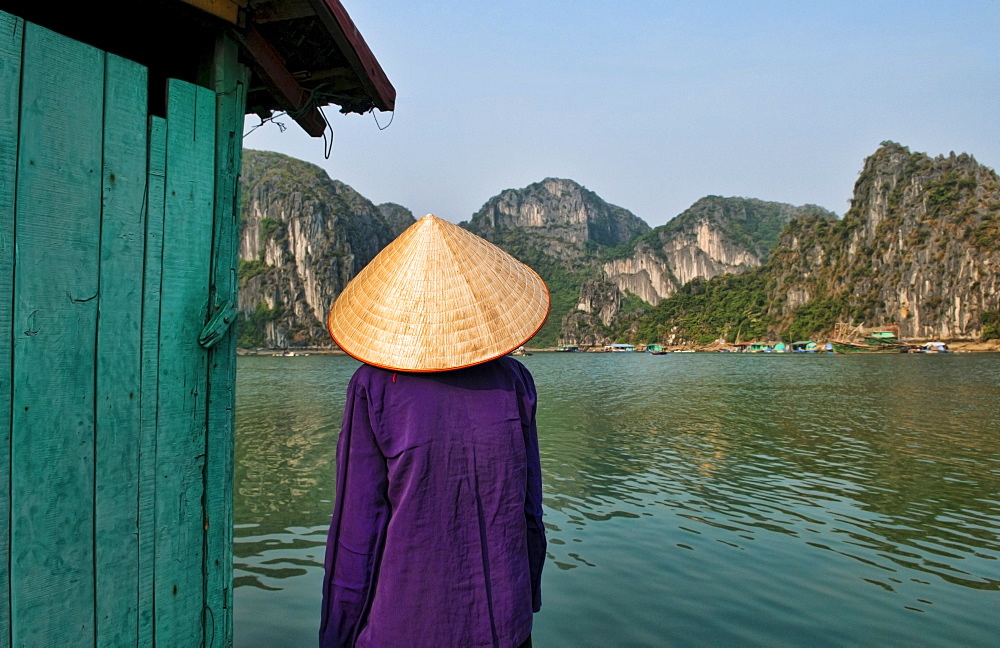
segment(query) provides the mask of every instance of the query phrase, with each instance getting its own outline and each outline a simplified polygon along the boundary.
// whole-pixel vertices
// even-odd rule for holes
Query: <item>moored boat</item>
[[[837,323],[831,342],[836,353],[907,353],[909,345],[899,339],[899,327],[895,325],[884,326],[867,330],[861,324],[856,327],[843,323]]]

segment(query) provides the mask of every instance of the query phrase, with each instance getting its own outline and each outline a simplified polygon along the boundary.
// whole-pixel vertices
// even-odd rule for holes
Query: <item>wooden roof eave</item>
[[[343,6],[339,0],[309,0],[319,18],[324,24],[334,40],[345,56],[373,103],[373,107],[383,111],[390,111],[394,110],[396,92],[377,60]]]
[[[279,53],[254,27],[248,26],[244,31],[236,30],[236,36],[253,60],[260,76],[282,108],[312,137],[322,137],[326,128],[326,121],[319,109],[312,102],[310,93],[298,83],[295,77],[286,67]]]
[[[321,24],[343,56],[355,78],[350,83],[361,88],[368,101],[343,101],[335,90],[317,93],[306,88],[298,80],[304,77],[314,79],[335,74],[328,70],[290,72],[279,50],[253,25],[253,18],[246,20],[237,10],[246,10],[249,4],[248,0],[180,0],[230,22],[234,34],[251,58],[259,77],[280,107],[314,137],[322,137],[327,123],[318,106],[341,102],[341,112],[366,112],[374,108],[384,111],[394,110],[395,90],[369,47],[339,0],[299,0],[272,3],[261,17],[262,22],[313,15]],[[273,14],[276,5],[280,5],[284,13]]]

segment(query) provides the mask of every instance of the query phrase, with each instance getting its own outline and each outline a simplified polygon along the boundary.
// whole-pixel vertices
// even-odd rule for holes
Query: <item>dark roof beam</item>
[[[393,111],[396,92],[359,31],[339,0],[309,0],[318,18],[322,21],[347,60],[351,68],[362,83],[364,89],[371,99],[372,105],[382,111]],[[358,109],[345,107],[341,112]]]
[[[360,87],[351,71],[344,68],[331,68],[322,70],[305,70],[292,73],[295,78],[300,81],[315,81],[336,78],[342,83],[339,87],[345,87],[345,84],[354,87]]]
[[[283,60],[274,47],[253,26],[248,26],[245,33],[235,33],[253,58],[261,78],[283,109],[309,134],[314,137],[321,137],[326,129],[327,124],[319,110],[310,100],[310,93],[300,85],[290,71],[286,68]]]
[[[251,8],[252,12],[251,20],[258,24],[310,17],[314,17],[316,13],[309,0],[287,0],[283,2],[263,3],[255,3]]]

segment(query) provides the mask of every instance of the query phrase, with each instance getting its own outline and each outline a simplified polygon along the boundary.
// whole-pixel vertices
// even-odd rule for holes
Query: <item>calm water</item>
[[[543,577],[543,609],[535,618],[535,646],[1000,646],[1000,355],[881,355],[877,356],[682,354],[538,354],[522,359],[534,374],[540,397],[539,423],[550,556]],[[301,358],[244,357],[239,359],[237,410],[235,628],[237,646],[314,646],[318,626],[324,540],[333,498],[334,451],[346,385],[358,363],[340,355]]]

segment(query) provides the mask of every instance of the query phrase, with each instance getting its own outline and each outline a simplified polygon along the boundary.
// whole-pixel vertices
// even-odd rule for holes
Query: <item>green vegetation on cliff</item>
[[[549,255],[529,236],[524,236],[523,231],[519,229],[504,229],[495,232],[493,242],[539,274],[546,283],[549,289],[551,302],[549,318],[538,333],[531,340],[531,347],[553,347],[557,345],[563,316],[574,309],[578,301],[581,287],[586,279],[593,272],[586,265],[569,263],[558,260]]]
[[[635,321],[623,321],[613,333],[615,339],[626,339],[634,343],[665,342],[671,341],[676,344],[706,344],[721,337],[731,342],[748,340],[766,336],[770,323],[765,314],[767,303],[767,274],[759,269],[743,274],[718,276],[709,280],[697,279],[685,284],[677,294],[663,301]]]
[[[271,308],[263,301],[259,301],[250,313],[238,312],[236,324],[237,336],[237,346],[244,348],[253,348],[265,346],[267,338],[266,329],[267,325],[274,322],[280,318],[284,311],[284,307],[278,306]]]
[[[507,189],[490,199],[469,221],[459,224],[472,232],[492,242],[535,270],[548,285],[551,296],[551,311],[546,323],[530,342],[532,347],[552,347],[559,344],[560,330],[566,317],[574,311],[579,302],[581,289],[585,282],[600,274],[600,259],[613,247],[626,246],[638,236],[650,230],[648,225],[626,209],[607,203],[591,191],[571,180],[547,178],[520,189]]]
[[[300,194],[303,199],[325,199],[324,187],[331,182],[325,171],[315,165],[280,153],[248,150],[243,156],[241,174],[243,180],[267,185],[271,194],[271,200],[280,200],[293,194]]]
[[[633,255],[636,249],[642,247],[657,252],[679,240],[696,237],[698,228],[707,225],[718,234],[718,238],[733,247],[745,250],[764,262],[775,247],[784,228],[793,218],[810,215],[835,221],[836,215],[821,207],[814,205],[795,206],[784,203],[739,197],[713,196],[704,197],[670,221],[642,235],[629,244],[616,246],[604,252],[605,260],[620,259]]]
[[[965,154],[932,158],[888,141],[868,159],[856,185],[851,207],[842,220],[834,220],[826,210],[802,210],[782,231],[766,265],[741,277],[720,276],[708,281],[695,280],[645,315],[617,325],[633,342],[667,341],[672,334],[679,342],[700,343],[723,337],[729,340],[768,335],[789,341],[828,336],[838,320],[872,325],[899,324],[904,337],[988,337],[1000,335],[997,311],[1000,288],[994,269],[1000,261],[1000,184],[995,173]],[[729,236],[739,238],[742,231],[729,227]]]
[[[607,341],[705,343],[722,337],[730,341],[779,337],[787,341],[828,336],[836,322],[899,324],[904,337],[1000,337],[1000,183],[995,173],[965,154],[931,157],[886,141],[865,163],[844,219],[815,205],[796,206],[747,198],[704,197],[664,226],[651,230],[641,219],[572,181],[550,178],[521,189],[507,189],[490,199],[463,227],[499,245],[538,272],[551,290],[552,314],[529,345],[546,348],[562,343],[599,344]],[[326,330],[316,314],[324,311],[351,277],[414,218],[406,208],[390,203],[377,206],[312,165],[277,154],[248,151],[244,154],[242,248],[249,258],[240,260],[241,344],[325,343]]]
[[[244,288],[249,280],[274,268],[260,259],[239,259],[237,275],[240,288]]]
[[[241,196],[244,204],[240,223],[239,302],[238,338],[241,345],[275,347],[300,346],[322,346],[331,344],[323,316],[347,282],[405,227],[413,222],[412,214],[401,206],[390,204],[376,206],[344,183],[331,179],[321,167],[277,153],[244,150],[241,178]],[[261,307],[262,303],[273,304],[274,308]]]
[[[993,311],[982,313],[982,339],[987,340],[1000,339],[1000,311]]]

